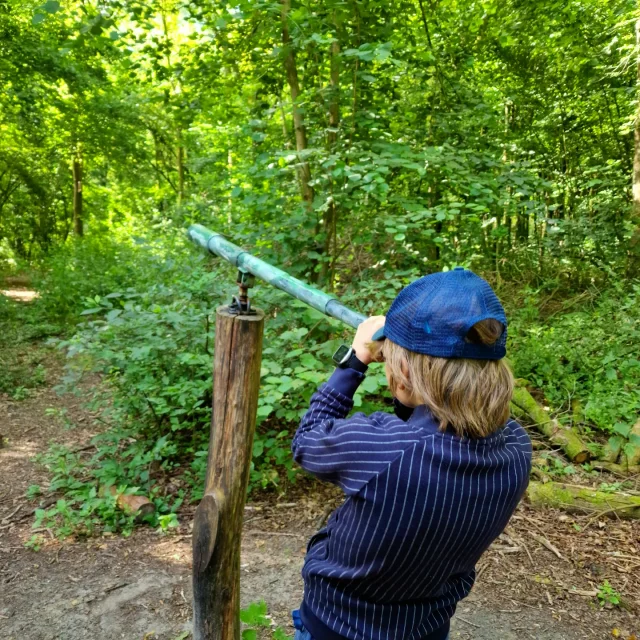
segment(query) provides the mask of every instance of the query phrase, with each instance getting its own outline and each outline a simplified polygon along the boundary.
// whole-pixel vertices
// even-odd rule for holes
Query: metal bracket
[[[236,282],[239,287],[239,292],[237,296],[233,296],[232,302],[228,308],[229,312],[234,315],[256,315],[256,311],[251,308],[251,302],[248,295],[248,289],[254,287],[255,283],[255,276],[244,269],[239,269],[237,275]]]

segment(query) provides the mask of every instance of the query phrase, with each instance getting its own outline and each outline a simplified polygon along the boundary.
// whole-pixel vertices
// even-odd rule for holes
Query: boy
[[[344,489],[346,500],[331,516],[326,527],[310,538],[303,570],[305,592],[300,611],[294,613],[297,640],[446,640],[457,602],[467,596],[474,583],[476,562],[507,524],[528,483],[532,447],[526,431],[508,416],[514,380],[505,362],[507,323],[502,305],[488,283],[470,271],[460,268],[425,276],[399,292],[386,317],[372,317],[359,326],[352,347],[337,350],[338,367],[327,383],[318,388],[292,442],[294,458],[305,470]],[[347,420],[354,393],[363,379],[370,361],[385,361],[387,378],[396,406],[396,415],[379,412],[367,416],[359,412]]]

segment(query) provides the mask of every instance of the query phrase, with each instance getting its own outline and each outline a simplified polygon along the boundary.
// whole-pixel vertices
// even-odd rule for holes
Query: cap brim
[[[384,326],[383,326],[373,334],[372,339],[372,341],[380,341],[385,339],[386,337],[384,333]]]

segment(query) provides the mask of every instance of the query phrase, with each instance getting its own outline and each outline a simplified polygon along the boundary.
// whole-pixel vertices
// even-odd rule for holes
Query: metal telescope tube
[[[328,316],[335,318],[353,328],[357,328],[367,317],[346,307],[335,298],[295,278],[283,271],[254,256],[227,240],[221,235],[208,229],[202,225],[194,224],[189,227],[188,234],[191,241],[205,249],[210,253],[226,260],[235,266],[282,290]]]

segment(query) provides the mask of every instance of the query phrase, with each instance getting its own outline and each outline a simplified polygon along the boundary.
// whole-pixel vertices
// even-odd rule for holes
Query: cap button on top
[[[464,267],[458,266],[453,269],[456,271],[464,271],[465,269]]]

